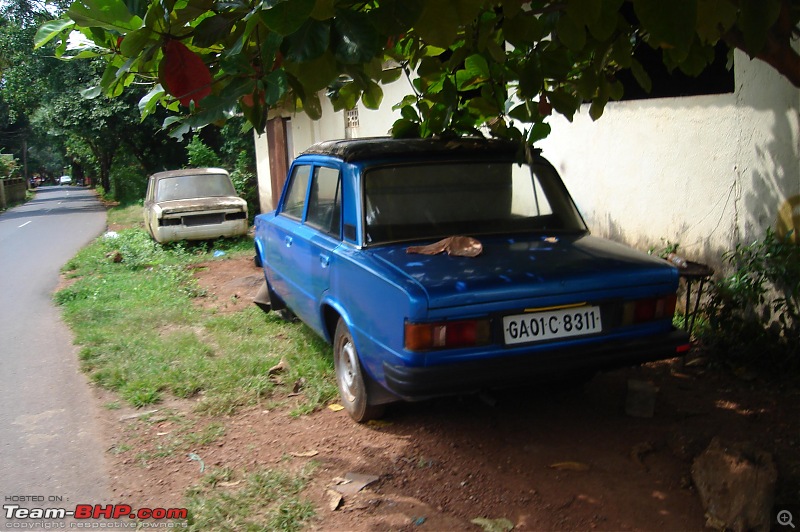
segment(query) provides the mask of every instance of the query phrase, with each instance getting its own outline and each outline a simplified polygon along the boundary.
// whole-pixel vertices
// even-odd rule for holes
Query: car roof
[[[375,159],[397,158],[411,155],[422,158],[434,158],[451,157],[456,154],[459,158],[516,160],[521,152],[521,143],[502,139],[490,139],[474,137],[468,137],[444,139],[440,138],[418,139],[397,139],[386,137],[371,137],[357,139],[333,140],[316,143],[304,151],[301,155],[325,155],[339,158],[347,162],[351,162]],[[534,154],[538,156],[539,150],[534,150]]]
[[[225,169],[210,167],[208,168],[191,168],[158,172],[151,175],[150,179],[156,180],[166,178],[190,175],[222,174],[228,175],[228,173]]]

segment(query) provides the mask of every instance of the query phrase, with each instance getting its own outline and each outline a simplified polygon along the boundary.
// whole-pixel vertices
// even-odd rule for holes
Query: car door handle
[[[286,247],[291,247],[293,243],[293,238],[290,236],[286,236],[285,239],[285,243]]]
[[[329,266],[330,262],[330,256],[324,254],[320,254],[320,263],[323,268],[327,268]]]

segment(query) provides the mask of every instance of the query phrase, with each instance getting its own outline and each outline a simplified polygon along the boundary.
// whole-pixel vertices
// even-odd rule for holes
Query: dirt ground
[[[352,422],[345,412],[326,408],[295,420],[286,411],[252,407],[227,418],[211,419],[194,415],[191,400],[161,405],[149,424],[137,423],[137,410],[105,410],[103,416],[112,443],[108,456],[116,502],[142,507],[184,507],[186,488],[201,481],[199,464],[180,452],[158,457],[161,443],[180,427],[166,412],[181,411],[201,425],[214,422],[225,426],[222,438],[194,450],[208,468],[229,467],[237,471],[265,468],[299,468],[311,459],[320,464],[303,495],[316,505],[316,515],[307,527],[313,530],[480,530],[494,524],[501,531],[504,518],[518,530],[703,530],[705,513],[691,480],[690,466],[716,435],[728,442],[749,442],[773,455],[779,474],[777,504],[798,504],[800,471],[800,392],[745,380],[708,369],[696,352],[688,357],[599,375],[584,386],[542,386],[391,406],[384,421],[361,425]],[[216,261],[196,270],[197,279],[208,292],[202,303],[230,313],[250,304],[262,278],[250,259]],[[653,417],[633,417],[626,414],[627,385],[629,380],[652,382],[658,389]],[[345,495],[337,508],[332,508],[330,487],[352,473],[378,477],[358,493]],[[131,440],[153,451],[145,464],[119,449]]]

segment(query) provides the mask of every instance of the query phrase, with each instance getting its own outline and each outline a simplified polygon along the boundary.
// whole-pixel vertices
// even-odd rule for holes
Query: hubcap
[[[338,378],[342,393],[347,401],[352,402],[356,399],[353,392],[353,388],[357,377],[357,357],[355,349],[351,341],[343,339],[339,355],[339,365]]]

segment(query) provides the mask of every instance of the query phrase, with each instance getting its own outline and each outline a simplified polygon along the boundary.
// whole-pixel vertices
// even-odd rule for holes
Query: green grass
[[[143,209],[142,205],[135,204],[124,207],[119,207],[108,210],[107,224],[112,225],[122,225],[136,227],[142,226],[144,221],[143,218]]]
[[[286,323],[273,314],[265,314],[254,306],[234,314],[218,314],[200,309],[191,302],[202,292],[186,266],[211,259],[214,251],[220,250],[231,256],[252,253],[252,241],[247,238],[215,242],[211,245],[157,245],[140,229],[121,230],[116,238],[101,237],[77,254],[65,267],[66,276],[75,278],[75,283],[57,293],[55,298],[76,335],[82,368],[96,384],[118,393],[122,401],[137,407],[158,403],[166,396],[184,398],[199,397],[198,409],[209,414],[228,414],[243,406],[279,400],[287,394],[279,393],[303,379],[302,398],[294,413],[310,412],[336,396],[330,348],[304,325]],[[266,374],[283,357],[290,368],[280,376],[282,385]]]
[[[200,484],[191,488],[188,496],[189,530],[252,531],[271,530],[292,531],[301,530],[305,522],[315,515],[313,505],[299,496],[317,465],[311,463],[298,473],[269,469],[260,469],[237,480],[234,472],[228,468],[211,470]]]

